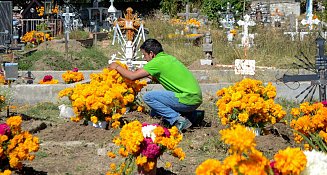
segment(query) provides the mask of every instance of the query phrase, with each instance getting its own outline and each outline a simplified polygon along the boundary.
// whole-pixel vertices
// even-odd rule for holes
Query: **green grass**
[[[51,102],[47,102],[45,103],[41,103],[34,105],[20,106],[17,110],[18,113],[24,114],[32,118],[40,120],[44,120],[53,122],[57,122],[64,121],[60,118],[59,117],[59,111],[58,104],[50,103]]]

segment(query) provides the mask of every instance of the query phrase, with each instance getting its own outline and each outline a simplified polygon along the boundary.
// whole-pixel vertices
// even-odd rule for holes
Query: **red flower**
[[[43,79],[43,82],[51,81],[53,78],[51,75],[45,75]]]
[[[78,72],[78,68],[74,67],[76,68],[73,68],[72,72]]]

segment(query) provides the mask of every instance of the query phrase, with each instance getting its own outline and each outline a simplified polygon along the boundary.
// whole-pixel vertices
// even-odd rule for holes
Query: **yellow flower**
[[[113,152],[109,152],[107,153],[108,157],[113,158],[117,157],[116,156]]]
[[[275,166],[275,168],[279,170],[282,174],[288,174],[299,175],[304,169],[306,165],[307,161],[305,154],[299,149],[301,148],[291,148],[289,147],[284,150],[280,150],[276,155],[275,153],[274,160],[276,161]]]
[[[98,123],[98,118],[96,116],[92,116],[91,119],[91,120],[94,124]]]

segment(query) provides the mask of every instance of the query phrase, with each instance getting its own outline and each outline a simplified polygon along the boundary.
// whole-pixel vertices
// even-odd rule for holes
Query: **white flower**
[[[144,138],[149,137],[153,140],[151,141],[155,141],[155,137],[156,137],[155,133],[152,131],[158,126],[152,125],[146,125],[148,126],[143,126],[142,129],[143,136]]]
[[[327,155],[326,153],[313,150],[311,151],[304,151],[304,155],[305,154],[307,159],[307,163],[305,168],[304,171],[301,172],[301,175],[327,175]]]

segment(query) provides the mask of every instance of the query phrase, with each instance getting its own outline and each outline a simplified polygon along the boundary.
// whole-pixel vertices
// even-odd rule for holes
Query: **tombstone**
[[[210,32],[207,32],[205,35],[203,43],[203,51],[205,55],[205,58],[204,59],[200,59],[201,66],[202,65],[213,65],[212,55],[213,49],[212,38]]]
[[[122,17],[122,15],[121,11],[116,9],[113,4],[114,0],[110,0],[111,4],[109,8],[108,9],[108,16],[105,21],[107,22],[105,23],[109,25],[107,26],[109,31],[111,31],[114,26],[114,21],[118,20],[117,19]]]
[[[310,81],[312,84],[295,97],[298,98],[302,95],[304,95],[302,102],[310,96],[309,102],[310,101],[312,101],[315,94],[316,89],[318,89],[319,96],[319,100],[322,101],[326,101],[327,95],[326,97],[327,76],[326,78],[327,68],[327,55],[325,55],[324,46],[325,48],[325,39],[319,36],[316,40],[317,50],[315,64],[311,63],[307,57],[301,53],[304,58],[295,57],[302,63],[300,64],[294,63],[300,68],[305,69],[314,72],[315,74],[292,75],[283,74],[285,75],[279,79],[283,82],[286,83],[291,82],[295,82]]]
[[[12,33],[13,24],[12,15],[12,2],[10,1],[0,1],[0,17],[1,15],[0,22],[0,45],[4,45],[9,42],[10,44]]]
[[[255,5],[251,5],[251,11],[250,15],[253,20],[254,18],[256,22],[259,23],[259,22],[265,25],[269,23],[270,23],[270,12],[267,4],[263,3],[264,2],[260,2]]]
[[[234,71],[236,75],[255,75],[255,60],[240,59],[236,59],[235,62],[235,66]]]
[[[104,7],[99,7],[98,4],[98,0],[94,0],[93,3],[93,7],[87,8],[89,15],[89,21],[92,21],[97,20],[98,24],[99,24],[103,23],[108,15],[108,8]]]
[[[186,12],[184,13],[177,13],[177,16],[184,17],[185,17],[186,22],[187,21],[191,18],[196,18],[200,15],[199,14],[198,12],[194,13],[190,13],[190,10],[188,2],[186,5]]]
[[[234,14],[230,11],[231,7],[229,2],[227,2],[226,12],[224,12],[222,13],[224,17],[220,22],[225,30],[226,29],[227,29],[226,36],[227,34],[227,38],[229,42],[232,42],[233,40],[234,35],[230,31],[234,29],[234,25],[235,21]]]
[[[243,31],[242,34],[242,42],[241,46],[246,48],[251,47],[254,43],[253,44],[254,35],[249,35],[248,31],[248,27],[250,26],[254,26],[256,23],[254,21],[250,20],[250,16],[248,15],[246,15],[242,18],[244,18],[244,21],[240,20],[236,23],[238,23],[238,25],[242,26]]]

